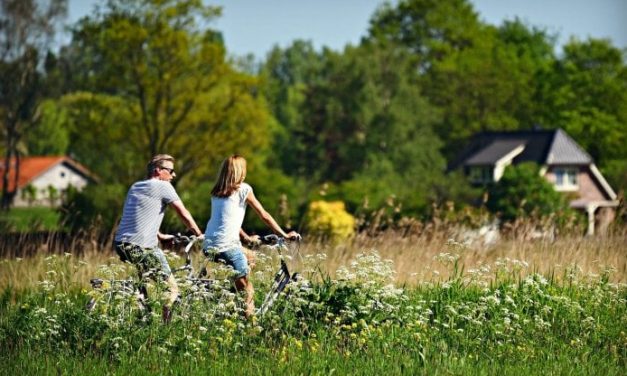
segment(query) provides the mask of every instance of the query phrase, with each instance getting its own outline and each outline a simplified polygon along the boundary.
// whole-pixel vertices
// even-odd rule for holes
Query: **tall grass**
[[[315,259],[316,255],[324,254],[324,258],[316,260],[316,267],[333,276],[336,270],[345,265],[358,254],[368,250],[376,250],[381,257],[393,261],[395,273],[394,280],[397,285],[416,286],[425,281],[444,280],[450,278],[451,269],[442,264],[441,259],[447,255],[455,256],[458,265],[468,271],[489,269],[494,273],[510,264],[514,264],[521,277],[536,272],[559,279],[574,272],[584,275],[592,276],[609,275],[611,282],[627,282],[627,233],[619,232],[597,237],[586,237],[571,235],[550,239],[527,239],[523,237],[504,238],[492,245],[475,244],[468,245],[452,240],[450,231],[440,230],[433,232],[417,234],[403,234],[398,231],[386,231],[373,236],[362,234],[351,240],[340,244],[335,244],[306,239],[294,255],[292,262],[294,269],[303,269],[303,259]],[[48,272],[46,258],[52,254],[71,254],[81,261],[81,268],[71,275],[71,284],[86,288],[90,278],[96,274],[100,265],[120,263],[111,248],[109,239],[102,240],[88,232],[64,242],[55,241],[55,235],[37,240],[26,237],[19,239],[7,249],[0,250],[6,257],[0,260],[0,291],[10,286],[14,290],[33,288]],[[30,247],[30,252],[17,252],[16,248]]]
[[[435,280],[445,280],[449,278],[451,270],[443,268],[439,259],[442,254],[453,254],[459,258],[458,264],[469,270],[515,261],[521,261],[520,274],[540,273],[554,276],[559,278],[575,269],[580,273],[586,275],[601,275],[610,272],[612,282],[627,282],[627,235],[623,233],[597,237],[585,237],[573,235],[552,240],[546,239],[505,238],[492,245],[475,244],[469,246],[451,239],[448,233],[443,231],[435,234],[400,236],[396,231],[382,232],[375,237],[361,235],[349,243],[339,245],[319,244],[307,244],[305,254],[322,250],[329,256],[324,263],[324,270],[336,270],[339,266],[344,265],[358,253],[364,250],[376,250],[383,258],[392,260],[395,266],[397,284],[416,285],[424,281]]]

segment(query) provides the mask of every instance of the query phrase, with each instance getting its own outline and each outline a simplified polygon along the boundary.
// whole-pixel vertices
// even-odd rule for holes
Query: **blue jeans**
[[[207,257],[212,258],[214,262],[221,262],[226,264],[234,269],[235,273],[234,277],[235,279],[244,277],[249,274],[249,270],[248,261],[246,257],[241,248],[232,248],[232,249],[215,253],[211,253],[212,249],[202,250]]]

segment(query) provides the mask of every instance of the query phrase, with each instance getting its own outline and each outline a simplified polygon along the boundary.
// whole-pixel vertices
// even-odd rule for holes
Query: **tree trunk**
[[[13,152],[12,148],[8,146],[5,156],[3,173],[2,180],[2,194],[0,206],[0,209],[4,211],[8,211],[13,201],[15,194],[15,186],[12,191],[9,186],[9,177],[11,169],[12,168],[11,163]],[[17,173],[16,175],[16,184],[17,182]]]

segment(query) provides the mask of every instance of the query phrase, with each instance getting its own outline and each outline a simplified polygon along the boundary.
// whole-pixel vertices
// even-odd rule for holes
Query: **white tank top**
[[[211,216],[206,227],[203,249],[207,249],[211,248],[216,249],[220,252],[227,251],[234,248],[241,248],[242,246],[239,236],[239,232],[242,225],[246,209],[246,199],[249,193],[252,192],[252,187],[246,183],[241,183],[240,187],[228,197],[218,197],[212,196],[211,201]]]

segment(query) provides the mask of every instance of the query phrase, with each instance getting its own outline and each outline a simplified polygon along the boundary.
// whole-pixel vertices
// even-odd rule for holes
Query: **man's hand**
[[[175,236],[170,234],[163,234],[159,232],[157,235],[158,239],[160,242],[162,247],[167,248],[174,248]]]
[[[241,241],[249,246],[253,246],[258,245],[261,243],[260,238],[258,235],[254,235],[250,236],[242,229],[240,228],[239,234],[240,238]]]
[[[302,238],[300,234],[294,231],[290,231],[290,232],[286,234],[286,239],[291,240],[297,241],[302,239],[300,238]]]
[[[159,232],[157,235],[158,239],[163,242],[170,241],[172,241],[175,237],[174,235],[170,234],[163,234]]]

